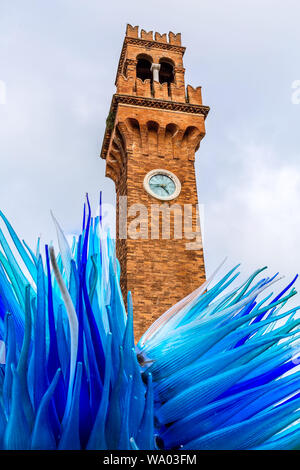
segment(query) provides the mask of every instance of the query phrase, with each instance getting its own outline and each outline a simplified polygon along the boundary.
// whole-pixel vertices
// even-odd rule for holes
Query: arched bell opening
[[[137,78],[142,79],[140,80],[144,81],[149,79],[152,84],[152,80],[153,81],[151,68],[152,62],[153,62],[151,57],[143,54],[138,56],[137,57],[136,74]]]
[[[162,85],[162,83],[167,83],[168,85],[168,93],[170,96],[170,84],[174,82],[174,66],[173,62],[169,59],[162,59],[158,62],[160,63],[159,77],[159,81]]]

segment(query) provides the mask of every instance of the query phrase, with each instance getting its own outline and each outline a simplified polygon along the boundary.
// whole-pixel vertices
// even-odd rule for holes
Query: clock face
[[[158,169],[150,171],[145,177],[144,182],[144,187],[149,194],[154,197],[161,200],[171,200],[175,198],[179,195],[181,189],[181,185],[179,179],[174,174],[167,170]]]
[[[159,197],[168,197],[173,195],[176,188],[176,186],[174,182],[170,177],[165,174],[158,173],[154,175],[149,179],[149,185],[152,191]]]

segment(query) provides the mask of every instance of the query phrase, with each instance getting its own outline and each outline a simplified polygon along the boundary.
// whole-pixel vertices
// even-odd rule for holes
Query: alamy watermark
[[[293,91],[292,90],[291,100],[292,104],[300,104],[300,80],[294,80],[292,83],[291,87]]]
[[[5,105],[6,103],[7,96],[6,93],[6,83],[2,80],[0,80],[0,105]]]
[[[117,220],[117,233],[118,239],[149,240],[185,240],[185,248],[188,250],[198,250],[203,248],[203,242],[201,234],[200,219],[201,214],[202,230],[203,228],[203,216],[204,211],[202,205],[185,204],[181,205],[176,203],[172,204],[165,202],[146,205],[139,203],[129,205],[127,196],[120,196],[118,201]],[[104,204],[102,209],[103,213],[103,226],[113,228],[115,224],[115,207],[108,204]]]

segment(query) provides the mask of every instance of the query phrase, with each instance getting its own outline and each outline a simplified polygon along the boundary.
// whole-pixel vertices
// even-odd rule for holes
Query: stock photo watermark
[[[103,204],[102,224],[104,228],[109,227],[113,229],[111,233],[116,232],[118,239],[147,240],[185,240],[185,248],[188,250],[198,250],[203,248],[203,238],[201,235],[201,228],[203,229],[203,216],[204,210],[201,204],[171,204],[167,203],[146,205],[139,203],[129,205],[127,196],[120,196],[118,201],[117,212],[117,223],[118,231],[114,230],[115,226],[115,206],[108,204]],[[200,225],[200,214],[201,212],[202,227]]]
[[[291,96],[291,100],[292,104],[300,105],[300,80],[294,80],[292,83],[291,87],[293,91]]]
[[[0,105],[5,105],[7,100],[6,85],[6,83],[2,80],[0,80]]]

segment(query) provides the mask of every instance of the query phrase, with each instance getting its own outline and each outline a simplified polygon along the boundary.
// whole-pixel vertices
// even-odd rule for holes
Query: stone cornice
[[[182,103],[170,101],[127,95],[114,94],[112,100],[109,115],[115,114],[119,103],[127,105],[144,107],[157,109],[168,110],[186,113],[195,114],[200,114],[204,115],[204,119],[206,119],[210,109],[208,106],[198,105],[187,103]],[[112,130],[113,129],[106,126],[101,152],[100,154],[101,158],[105,159],[107,151],[109,146]]]

